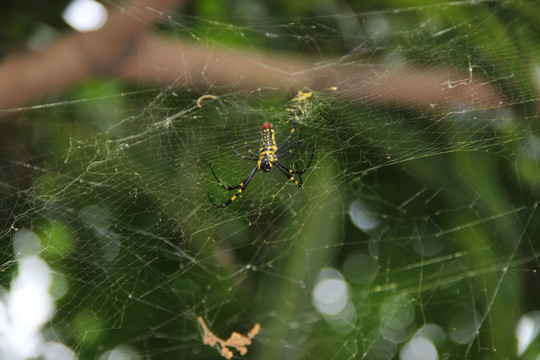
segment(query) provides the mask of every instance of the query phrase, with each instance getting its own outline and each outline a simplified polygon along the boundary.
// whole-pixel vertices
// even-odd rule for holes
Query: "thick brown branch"
[[[317,90],[329,86],[338,86],[337,93],[352,100],[380,106],[386,105],[418,108],[425,110],[442,110],[448,105],[468,109],[483,109],[504,106],[504,98],[488,84],[468,73],[445,68],[421,70],[408,67],[370,66],[358,64],[344,65],[336,64],[319,66],[312,60],[297,56],[276,53],[256,56],[249,52],[191,42],[177,38],[169,39],[149,33],[146,29],[160,17],[153,15],[183,1],[171,0],[138,0],[121,9],[112,11],[108,22],[101,30],[90,33],[72,33],[40,53],[16,54],[6,59],[0,66],[0,109],[11,109],[22,104],[38,101],[86,78],[98,76],[106,76],[161,86],[175,84],[186,87],[199,87],[203,92],[209,87],[222,86],[230,88],[256,89],[265,86],[280,88],[286,91],[307,87]]]
[[[138,39],[148,26],[158,19],[157,12],[167,10],[184,2],[183,0],[134,0],[123,8],[110,11],[108,20],[104,27],[95,32],[83,33],[71,33],[42,51],[13,54],[5,59],[0,65],[0,109],[9,109],[26,103],[38,101],[84,79],[99,76],[116,76],[123,62],[136,56]]]

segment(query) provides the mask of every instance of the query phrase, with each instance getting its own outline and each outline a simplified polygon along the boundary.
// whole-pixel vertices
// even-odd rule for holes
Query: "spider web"
[[[243,130],[246,117],[246,137],[255,153],[260,144],[262,122],[274,123],[278,145],[288,136],[292,125],[290,98],[299,90],[292,79],[287,89],[269,80],[252,89],[208,80],[205,87],[186,85],[187,72],[163,88],[130,88],[119,81],[94,83],[73,90],[59,101],[10,111],[19,121],[7,126],[15,138],[1,146],[2,277],[5,302],[23,268],[25,251],[44,263],[50,272],[55,311],[40,329],[44,341],[63,343],[80,359],[161,359],[220,358],[219,345],[205,346],[199,316],[216,336],[225,339],[234,331],[246,335],[258,322],[261,327],[244,356],[234,350],[235,358],[280,359],[412,359],[420,353],[423,359],[538,357],[540,349],[532,342],[540,327],[537,268],[539,151],[536,82],[537,6],[523,2],[462,2],[359,13],[351,8],[309,8],[304,15],[285,19],[269,16],[260,3],[249,16],[220,19],[163,12],[157,32],[218,50],[249,49],[254,64],[265,65],[265,54],[276,49],[318,59],[313,68],[334,69],[336,76],[319,88],[304,103],[302,141],[292,154],[279,160],[290,168],[307,166],[313,145],[317,149],[301,190],[275,169],[269,173],[257,171],[242,196],[224,210],[212,206],[205,193],[222,204],[235,193],[221,188],[210,173],[209,162],[224,185],[237,186],[254,166],[233,153],[222,127],[227,126],[233,147],[245,155]],[[471,96],[432,103],[424,79],[438,79],[438,90],[467,89]]]

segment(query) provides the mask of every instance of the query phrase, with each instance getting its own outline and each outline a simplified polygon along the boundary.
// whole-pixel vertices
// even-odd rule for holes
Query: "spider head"
[[[270,129],[273,129],[273,124],[269,122],[264,122],[261,128],[262,130],[262,131]]]
[[[271,170],[272,166],[271,162],[270,161],[267,157],[265,157],[261,159],[260,165],[260,169],[264,171],[264,172],[268,172]]]

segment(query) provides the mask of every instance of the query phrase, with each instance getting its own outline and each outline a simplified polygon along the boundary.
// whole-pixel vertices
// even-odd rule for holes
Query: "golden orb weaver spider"
[[[303,170],[299,170],[295,161],[295,166],[296,170],[291,169],[278,162],[278,156],[283,157],[292,154],[297,145],[302,141],[302,116],[305,112],[301,105],[308,98],[312,96],[313,92],[307,92],[299,91],[296,97],[291,100],[293,104],[293,109],[287,109],[293,113],[293,122],[291,130],[288,137],[279,147],[276,145],[274,128],[272,123],[264,122],[261,128],[262,138],[258,156],[255,156],[247,141],[246,118],[244,115],[244,141],[247,151],[250,156],[245,156],[235,149],[231,142],[231,140],[226,128],[223,128],[232,149],[241,159],[253,161],[257,161],[256,165],[247,176],[239,185],[233,186],[226,186],[218,179],[209,161],[210,169],[214,177],[220,186],[227,191],[239,189],[231,198],[221,205],[214,202],[207,191],[207,195],[211,203],[215,206],[220,208],[224,208],[230,205],[242,193],[249,183],[257,170],[263,170],[263,172],[268,172],[272,169],[274,165],[287,177],[289,181],[293,182],[300,187],[303,187],[303,182],[301,177],[309,168],[313,159],[315,149],[314,145],[308,165]],[[293,136],[298,122],[300,122],[300,128],[297,141],[290,148],[285,154],[279,154],[282,149],[289,143]],[[298,175],[298,180],[295,179],[293,175]]]

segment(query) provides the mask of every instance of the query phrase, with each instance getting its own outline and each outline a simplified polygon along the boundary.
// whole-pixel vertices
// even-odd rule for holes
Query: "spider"
[[[303,123],[301,116],[305,112],[300,107],[301,103],[312,96],[312,92],[305,92],[299,91],[296,97],[291,100],[295,106],[288,110],[294,113],[292,128],[288,137],[279,147],[276,145],[274,127],[270,122],[264,122],[261,127],[262,138],[258,156],[255,156],[247,141],[246,118],[244,115],[244,141],[247,151],[250,156],[245,156],[235,149],[231,142],[231,140],[226,128],[224,126],[224,131],[228,139],[229,144],[234,152],[242,159],[258,162],[247,176],[239,185],[233,186],[226,186],[218,179],[209,161],[210,169],[214,177],[221,187],[228,191],[239,189],[231,198],[221,205],[215,203],[207,191],[207,195],[211,203],[215,206],[220,208],[224,208],[230,205],[245,189],[257,170],[263,170],[263,172],[269,172],[275,166],[292,182],[303,188],[303,182],[301,177],[309,168],[313,159],[315,149],[314,145],[308,165],[303,170],[299,170],[297,164],[294,163],[296,171],[285,166],[278,161],[278,156],[283,157],[292,154],[297,145],[301,142],[302,130]],[[282,149],[290,142],[296,129],[297,123],[300,118],[300,128],[297,142],[291,146],[289,150],[283,154],[279,154]],[[298,180],[294,179],[293,175],[298,175]]]

